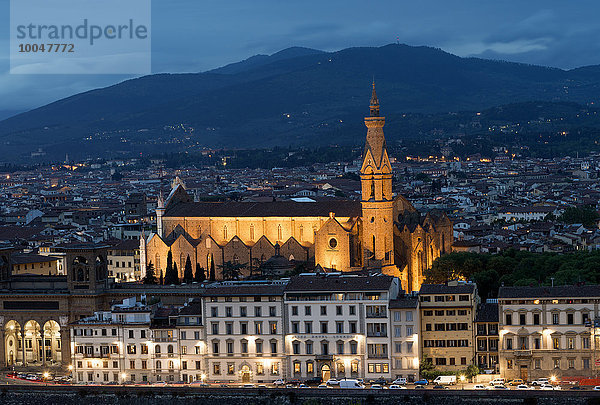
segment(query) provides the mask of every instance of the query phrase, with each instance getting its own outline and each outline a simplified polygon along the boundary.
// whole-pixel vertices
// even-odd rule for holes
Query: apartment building
[[[206,333],[205,337],[206,347],[206,374],[209,381],[230,382],[234,383],[271,382],[286,375],[285,360],[283,313],[283,299],[286,280],[270,282],[226,282],[210,285],[203,292]]]
[[[191,348],[201,344],[200,338],[203,334],[201,308],[200,303],[191,303],[181,308],[150,306],[131,298],[111,307],[111,311],[96,312],[93,316],[71,323],[71,340],[73,375],[76,383],[138,382],[177,381],[189,382],[198,378],[202,374],[200,358]],[[181,355],[187,355],[183,361]]]
[[[498,303],[496,299],[495,302],[490,302],[482,303],[477,309],[477,313],[475,319],[475,337],[476,341],[475,345],[476,355],[476,364],[481,371],[495,373],[499,371],[499,325]]]
[[[500,374],[507,379],[520,378],[527,381],[542,377],[548,378],[554,376],[558,379],[584,377],[590,377],[596,373],[595,359],[595,320],[598,315],[598,306],[600,302],[600,286],[582,286],[532,287],[501,287],[498,294],[500,339],[501,343],[500,356]]]
[[[424,358],[430,358],[437,370],[445,371],[459,371],[475,363],[474,328],[473,328],[476,310],[479,302],[476,285],[471,283],[454,282],[442,285],[430,284],[423,284],[419,294],[420,320],[420,331],[421,353]]]
[[[390,300],[397,296],[399,287],[399,279],[382,275],[353,275],[340,273],[326,274],[315,274],[311,273],[292,278],[286,287],[284,301],[284,318],[286,325],[286,349],[290,378],[301,379],[320,376],[324,382],[330,378],[360,378],[371,379],[382,377],[389,379],[392,375],[389,345],[390,318],[389,313]]]
[[[396,378],[401,377],[406,378],[408,382],[413,382],[419,379],[420,354],[419,335],[420,320],[418,307],[419,303],[417,294],[410,294],[408,295],[400,295],[395,299],[390,301],[390,310],[391,326],[390,335],[391,339],[392,373],[392,378]]]

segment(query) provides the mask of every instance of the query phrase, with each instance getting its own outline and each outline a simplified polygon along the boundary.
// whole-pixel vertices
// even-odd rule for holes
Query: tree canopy
[[[561,285],[581,283],[600,283],[600,251],[584,251],[561,254],[555,253],[534,253],[511,249],[499,254],[485,254],[466,252],[456,252],[444,255],[435,260],[431,268],[425,271],[425,283],[444,283],[453,279],[471,280],[477,283],[479,293],[483,299],[496,297],[499,287],[503,284],[507,286],[552,285]]]

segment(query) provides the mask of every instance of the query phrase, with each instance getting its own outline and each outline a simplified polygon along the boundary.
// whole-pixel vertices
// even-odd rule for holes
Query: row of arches
[[[5,357],[7,366],[23,366],[29,364],[33,365],[40,364],[60,365],[62,361],[62,354],[61,329],[59,323],[53,320],[49,320],[42,325],[34,320],[29,320],[23,326],[13,319],[5,324]]]

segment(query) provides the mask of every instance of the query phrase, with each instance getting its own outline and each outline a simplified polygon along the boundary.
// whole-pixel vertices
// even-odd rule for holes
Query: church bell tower
[[[368,129],[360,174],[362,190],[362,198],[361,202],[362,208],[363,232],[362,244],[363,250],[363,265],[368,268],[381,267],[386,273],[395,271],[393,240],[394,236],[393,225],[392,171],[387,152],[383,128],[386,119],[380,116],[379,109],[379,103],[373,82],[372,95],[370,105],[370,116],[365,117],[365,124]]]

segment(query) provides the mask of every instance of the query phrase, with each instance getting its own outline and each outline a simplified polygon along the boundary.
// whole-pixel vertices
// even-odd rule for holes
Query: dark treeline
[[[511,249],[499,254],[485,254],[461,252],[444,255],[434,261],[432,268],[426,271],[426,283],[444,283],[453,279],[463,279],[476,281],[481,299],[496,297],[500,286],[522,286],[555,285],[570,285],[581,283],[596,284],[600,283],[600,251],[585,251],[562,254],[552,253],[534,253]]]

